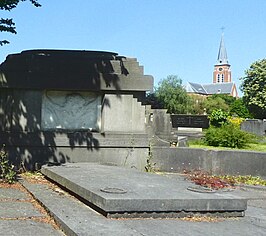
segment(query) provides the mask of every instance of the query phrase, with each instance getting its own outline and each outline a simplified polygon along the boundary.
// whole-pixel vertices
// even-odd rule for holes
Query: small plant
[[[150,144],[149,152],[146,163],[145,168],[146,172],[155,172],[155,167],[156,163],[152,163],[152,153],[151,146]]]
[[[211,125],[215,127],[221,127],[222,125],[227,123],[228,121],[229,113],[225,112],[220,109],[216,109],[218,110],[213,110],[210,116],[209,115],[210,123]]]
[[[183,172],[187,175],[187,178],[196,184],[201,186],[206,187],[213,189],[233,188],[237,185],[242,184],[251,185],[255,185],[266,186],[266,180],[262,179],[261,177],[248,175],[243,176],[239,175],[237,176],[227,175],[221,176],[211,175],[207,172],[199,170],[195,170],[193,171],[187,171]]]
[[[17,175],[14,169],[14,166],[11,164],[10,163],[8,159],[8,154],[5,150],[4,147],[4,145],[0,151],[0,179],[2,179],[2,181],[6,182],[11,184],[12,182],[13,184],[16,179],[16,175]]]
[[[217,176],[213,176],[211,175],[207,172],[199,170],[194,170],[196,171],[189,171],[184,173],[187,175],[187,179],[191,180],[193,182],[197,185],[217,190],[220,189],[233,187],[235,183],[228,179],[223,179]]]

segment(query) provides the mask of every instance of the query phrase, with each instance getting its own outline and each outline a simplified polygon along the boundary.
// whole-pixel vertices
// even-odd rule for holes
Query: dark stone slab
[[[212,193],[212,194],[192,192],[187,190],[188,182],[180,182],[161,176],[113,166],[109,166],[92,163],[77,163],[73,164],[67,164],[63,166],[43,167],[41,172],[46,176],[56,182],[78,195],[92,204],[108,215],[113,213],[154,212],[160,213],[171,212],[199,212],[203,213],[212,212],[238,212],[240,217],[246,209],[247,205],[247,200],[235,196],[231,193]]]
[[[205,115],[181,115],[183,114],[178,115],[174,114],[176,115],[171,115],[172,125],[173,128],[183,127],[200,128],[208,128],[209,126],[209,120],[207,116]]]
[[[118,56],[117,53],[110,52],[92,51],[66,50],[47,50],[30,50],[15,54],[8,55],[5,61],[0,66],[0,88],[9,88],[42,89],[78,90],[97,91],[103,90],[114,91],[122,90],[133,91],[152,91],[153,83],[153,77],[149,76],[143,75],[143,68],[135,61],[129,58],[122,56]]]
[[[14,202],[2,201],[4,202],[0,202],[0,218],[9,218],[28,217],[39,217],[43,216],[31,203],[27,202]]]

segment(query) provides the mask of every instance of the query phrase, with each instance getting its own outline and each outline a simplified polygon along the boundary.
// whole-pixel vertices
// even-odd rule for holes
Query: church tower
[[[228,61],[227,54],[224,42],[224,36],[222,33],[220,44],[217,61],[215,65],[214,66],[213,79],[213,83],[225,83],[232,82],[231,75],[230,65]]]

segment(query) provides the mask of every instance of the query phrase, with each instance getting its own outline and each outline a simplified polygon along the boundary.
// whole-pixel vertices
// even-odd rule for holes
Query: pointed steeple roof
[[[224,42],[224,34],[222,33],[220,44],[218,55],[217,61],[217,65],[225,64],[229,64],[227,56],[227,53]]]

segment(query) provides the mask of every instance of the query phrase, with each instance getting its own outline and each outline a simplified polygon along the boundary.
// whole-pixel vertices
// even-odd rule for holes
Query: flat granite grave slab
[[[69,163],[59,166],[43,166],[41,171],[47,177],[79,196],[106,216],[115,218],[124,217],[181,217],[196,213],[203,214],[215,214],[222,216],[244,216],[244,212],[247,208],[247,199],[236,197],[233,192],[202,193],[189,191],[188,186],[193,184],[186,181],[179,181],[162,176],[125,168],[114,166],[103,165],[95,163]]]

